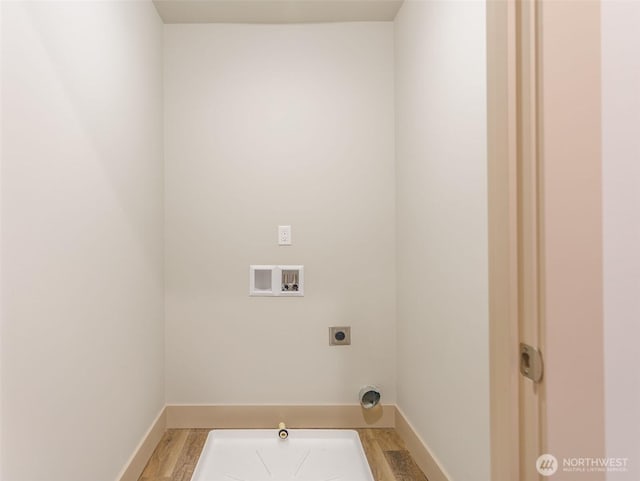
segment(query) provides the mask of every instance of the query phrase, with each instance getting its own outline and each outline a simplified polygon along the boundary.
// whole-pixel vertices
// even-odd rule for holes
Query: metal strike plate
[[[521,343],[520,346],[520,373],[526,377],[537,383],[541,381],[543,376],[543,361],[541,352],[537,349],[527,344]]]

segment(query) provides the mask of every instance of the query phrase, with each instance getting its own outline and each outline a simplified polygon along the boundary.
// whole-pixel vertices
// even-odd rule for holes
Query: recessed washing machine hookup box
[[[284,297],[297,297],[304,296],[304,266],[298,265],[250,265],[249,296]]]

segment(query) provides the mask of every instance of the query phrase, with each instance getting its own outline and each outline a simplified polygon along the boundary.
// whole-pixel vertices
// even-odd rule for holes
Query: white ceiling
[[[388,21],[393,20],[403,0],[153,0],[157,10],[165,23],[306,23],[360,21]]]

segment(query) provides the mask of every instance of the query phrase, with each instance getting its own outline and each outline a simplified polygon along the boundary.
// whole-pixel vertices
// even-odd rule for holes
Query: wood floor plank
[[[396,481],[427,481],[426,477],[415,463],[408,451],[385,451],[384,455],[392,471]]]
[[[188,429],[169,429],[165,434],[156,448],[143,472],[141,477],[156,478],[167,478],[171,479],[176,468],[177,463],[180,458],[183,449],[189,433]]]
[[[180,458],[177,463],[174,473],[172,481],[190,481],[210,430],[208,429],[190,429],[188,435],[185,445]]]
[[[189,429],[187,432],[187,437],[183,448],[179,458],[176,463],[176,467],[183,465],[195,465],[201,454],[207,436],[210,430],[200,429]]]
[[[390,467],[379,444],[378,444],[372,429],[362,429],[358,431],[373,477],[377,481],[396,481],[393,472]]]
[[[195,464],[182,464],[177,470],[174,475],[171,481],[190,481],[196,466]]]
[[[399,451],[406,450],[406,446],[400,437],[394,429],[390,428],[383,428],[381,429],[371,430],[373,435],[381,449],[384,451]]]

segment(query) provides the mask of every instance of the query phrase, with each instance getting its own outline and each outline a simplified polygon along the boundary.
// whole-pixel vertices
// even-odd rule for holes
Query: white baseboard
[[[243,429],[254,428],[261,429],[277,427],[279,422],[285,422],[290,428],[342,428],[393,427],[395,423],[395,405],[385,405],[369,410],[364,410],[358,405],[167,405],[167,428],[202,428]]]
[[[166,430],[166,406],[164,406],[145,434],[131,457],[116,480],[119,481],[137,481],[144,469],[153,452],[160,441]]]
[[[406,418],[401,409],[396,406],[395,426],[395,430],[403,440],[415,462],[427,477],[429,481],[449,481],[450,478],[442,466],[431,452],[427,445],[417,433],[413,427]]]

